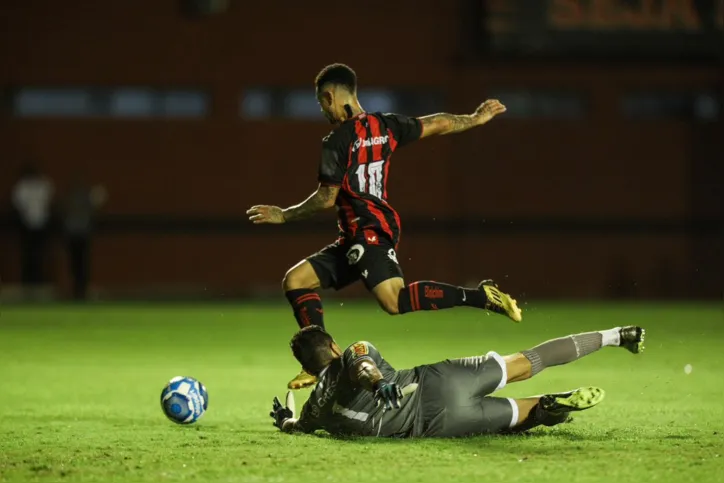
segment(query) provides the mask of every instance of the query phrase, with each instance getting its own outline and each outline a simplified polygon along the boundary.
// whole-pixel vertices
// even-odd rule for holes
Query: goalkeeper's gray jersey
[[[346,349],[341,358],[337,359],[323,371],[316,386],[304,406],[298,423],[302,430],[309,432],[321,429],[336,435],[354,435],[392,437],[406,437],[412,435],[416,421],[421,419],[417,417],[420,404],[420,391],[413,391],[419,381],[416,369],[403,370],[397,371],[384,360],[374,346],[367,342],[357,342]],[[376,406],[373,394],[361,387],[351,378],[350,373],[355,363],[363,359],[368,359],[375,363],[386,380],[397,384],[407,395],[401,399],[401,409],[384,411],[384,405]]]

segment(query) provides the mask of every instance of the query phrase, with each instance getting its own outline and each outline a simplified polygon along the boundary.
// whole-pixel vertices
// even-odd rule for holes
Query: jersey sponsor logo
[[[346,255],[348,260],[349,265],[353,265],[357,264],[362,257],[364,253],[364,246],[360,244],[354,244],[348,251]]]
[[[359,342],[352,345],[352,350],[357,357],[368,355],[369,351],[366,343]]]
[[[384,144],[388,142],[389,136],[385,135],[386,136],[378,136],[366,139],[357,139],[354,143],[353,147],[352,152],[354,152],[361,148]]]
[[[327,385],[323,389],[322,393],[318,398],[317,402],[320,408],[325,407],[335,393],[338,381],[337,379],[328,381]]]
[[[444,297],[444,293],[442,289],[438,287],[425,286],[425,297],[429,299],[441,299]]]

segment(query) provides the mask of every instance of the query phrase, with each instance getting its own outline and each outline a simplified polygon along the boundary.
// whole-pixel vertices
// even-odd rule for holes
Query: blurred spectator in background
[[[22,278],[23,285],[27,286],[36,287],[45,282],[45,254],[51,219],[52,201],[54,189],[51,181],[41,173],[37,166],[29,162],[23,166],[18,180],[12,190],[12,204],[20,226]]]
[[[73,284],[73,295],[76,300],[86,300],[90,278],[90,251],[94,217],[98,209],[105,203],[107,196],[105,188],[99,185],[90,186],[80,174],[76,174],[70,190],[64,204],[63,219],[63,224],[66,241]]]

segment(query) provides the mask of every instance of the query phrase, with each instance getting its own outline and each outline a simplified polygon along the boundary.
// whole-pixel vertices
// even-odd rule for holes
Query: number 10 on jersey
[[[378,198],[382,199],[383,195],[383,168],[384,160],[381,160],[370,163],[360,165],[357,170],[358,179],[360,192],[367,193]]]

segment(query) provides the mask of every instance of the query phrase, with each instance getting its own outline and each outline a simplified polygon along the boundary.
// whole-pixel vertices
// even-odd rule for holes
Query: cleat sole
[[[548,396],[549,400],[543,401],[543,408],[552,412],[563,411],[579,411],[588,409],[600,403],[605,398],[605,390],[595,387],[588,387],[586,388],[580,388],[576,390],[571,394],[564,396],[558,396],[554,395]]]
[[[641,337],[640,341],[637,345],[637,353],[640,353],[644,351],[645,347],[644,343],[645,341],[645,329],[642,328],[641,333]]]
[[[493,281],[483,281],[479,286],[485,293],[488,300],[488,304],[485,309],[500,313],[501,311],[512,320],[517,323],[522,321],[522,311],[517,305],[517,301],[509,295],[499,290],[496,283],[495,285]]]
[[[311,375],[304,372],[302,372],[288,383],[287,388],[290,390],[298,390],[310,387],[315,385],[317,381],[317,378]]]

